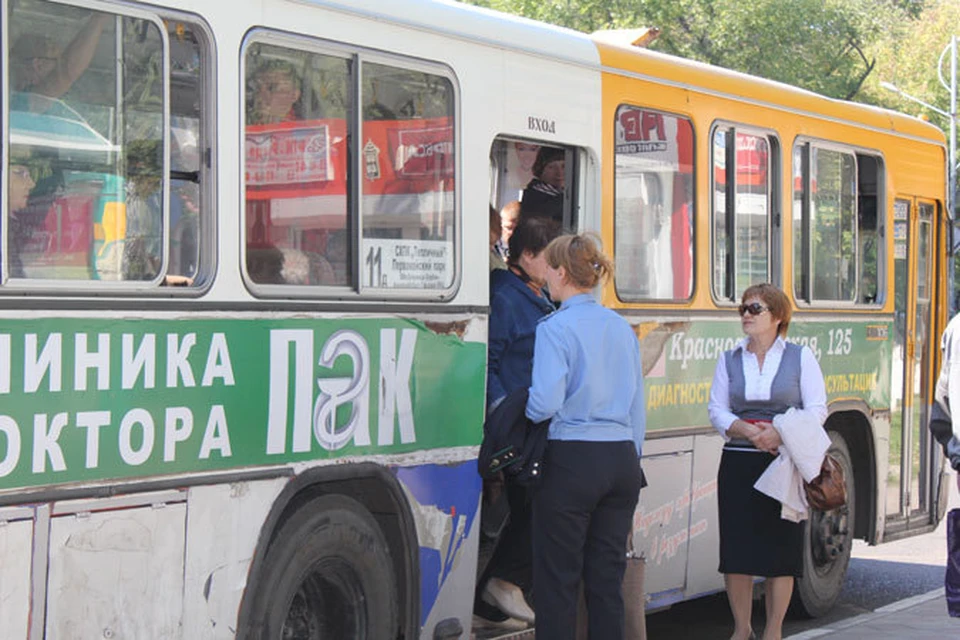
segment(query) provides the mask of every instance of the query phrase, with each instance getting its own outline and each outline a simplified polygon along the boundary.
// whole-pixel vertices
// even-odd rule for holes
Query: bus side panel
[[[419,545],[422,638],[433,638],[433,630],[439,622],[451,618],[457,618],[465,630],[470,630],[479,541],[480,500],[482,486],[475,459],[458,464],[444,465],[434,464],[397,468],[396,474],[408,498],[416,526]]]
[[[289,479],[279,478],[272,480],[192,487],[189,492],[185,557],[184,604],[183,627],[189,637],[199,640],[232,640],[235,633],[240,604],[247,582],[250,563],[255,553],[263,524],[274,502]]]
[[[27,638],[30,608],[31,572],[33,525],[33,519],[9,521],[5,510],[0,510],[0,586],[0,622],[2,620],[3,638]]]
[[[686,585],[687,597],[694,597],[724,589],[723,575],[714,570],[718,564],[719,535],[717,495],[717,473],[724,440],[717,434],[694,436],[694,462],[690,495],[691,505],[691,530],[688,550],[689,556]]]
[[[682,600],[687,564],[686,544],[690,528],[690,503],[687,499],[693,459],[693,437],[686,437],[649,440],[644,443],[642,465],[650,485],[642,490],[634,520],[634,549],[645,557],[648,568],[645,589],[650,598],[650,606],[654,608]]]
[[[184,631],[181,627],[184,543],[186,509],[184,503],[177,503],[55,516],[50,521],[50,542],[45,629],[47,638],[152,638],[158,640],[177,640]]]

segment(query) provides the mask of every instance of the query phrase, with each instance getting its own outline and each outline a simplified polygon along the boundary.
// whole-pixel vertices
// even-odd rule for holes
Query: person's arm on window
[[[30,90],[51,98],[59,98],[68,91],[76,80],[87,70],[94,56],[103,30],[112,17],[110,14],[95,11],[85,25],[65,48],[57,60],[55,68],[35,86]]]

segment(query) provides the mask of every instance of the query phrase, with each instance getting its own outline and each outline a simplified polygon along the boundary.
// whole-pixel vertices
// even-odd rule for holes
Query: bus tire
[[[855,516],[854,470],[850,453],[844,438],[832,430],[829,434],[831,440],[830,453],[838,460],[843,468],[847,489],[847,502],[843,507],[829,512],[822,512],[811,509],[804,527],[803,546],[803,577],[796,580],[791,606],[792,612],[800,617],[814,618],[826,614],[835,604],[842,590],[851,554]]]
[[[370,512],[355,500],[342,495],[324,495],[306,502],[284,523],[271,543],[264,559],[262,574],[253,588],[250,613],[250,633],[245,637],[258,640],[290,639],[301,640],[332,638],[347,640],[381,640],[396,637],[398,630],[398,599],[393,564],[386,539]]]

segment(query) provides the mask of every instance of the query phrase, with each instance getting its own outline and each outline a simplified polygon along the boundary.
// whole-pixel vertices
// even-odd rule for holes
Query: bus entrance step
[[[516,631],[506,631],[475,626],[471,638],[473,640],[534,640],[535,636],[535,632],[533,628]]]

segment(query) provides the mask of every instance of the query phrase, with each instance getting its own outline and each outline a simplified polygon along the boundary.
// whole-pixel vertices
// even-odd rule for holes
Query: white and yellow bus
[[[803,613],[820,615],[837,599],[855,537],[875,543],[932,529],[942,514],[941,465],[925,428],[946,293],[945,145],[941,132],[915,119],[643,50],[622,33],[580,34],[447,2],[420,0],[162,0],[153,4],[94,0],[2,0],[2,214],[0,224],[0,635],[5,638],[469,638],[480,542],[481,483],[475,468],[483,421],[488,297],[488,208],[519,198],[539,146],[563,150],[567,172],[562,215],[568,229],[597,231],[616,260],[617,280],[597,296],[632,322],[642,342],[649,422],[643,462],[650,484],[642,493],[633,536],[647,560],[648,609],[718,591],[715,484],[721,441],[707,422],[706,403],[714,362],[740,335],[734,307],[746,285],[769,280],[788,290],[796,310],[790,338],[811,346],[826,373],[831,412],[827,426],[849,478],[849,507],[811,517],[796,604]]]

